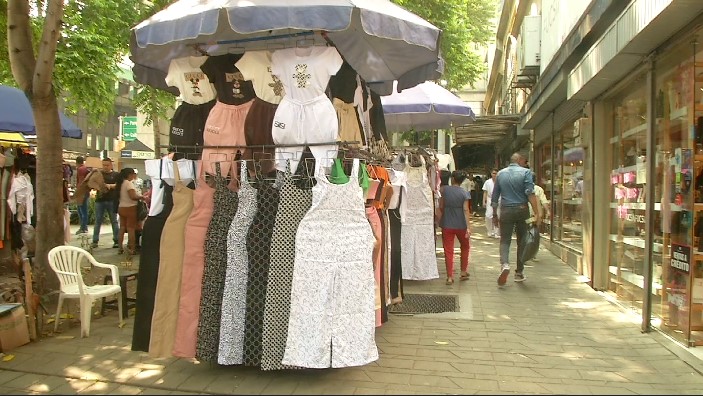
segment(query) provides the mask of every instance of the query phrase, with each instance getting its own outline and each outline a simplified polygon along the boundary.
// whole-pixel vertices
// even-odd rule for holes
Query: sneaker
[[[94,242],[90,245],[91,247],[92,248],[97,248],[98,246],[98,242]]]
[[[113,243],[112,249],[113,248],[120,248],[120,245],[117,243]]]
[[[509,275],[510,269],[509,264],[502,264],[500,277],[499,275],[498,280],[498,282],[497,280],[499,286],[503,286],[506,282]]]
[[[82,230],[80,229],[76,231],[75,235],[86,234],[88,233],[88,230]]]
[[[514,276],[514,281],[517,282],[522,282],[526,280],[528,278],[521,272],[516,272]]]

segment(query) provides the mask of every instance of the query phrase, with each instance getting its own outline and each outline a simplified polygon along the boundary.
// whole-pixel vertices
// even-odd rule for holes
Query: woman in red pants
[[[461,267],[460,280],[469,280],[468,266],[470,246],[470,220],[471,215],[470,204],[471,197],[469,192],[460,186],[462,182],[466,179],[466,174],[462,171],[454,171],[451,175],[451,185],[447,185],[441,188],[439,206],[436,212],[436,220],[442,230],[443,246],[444,249],[447,277],[446,285],[452,285],[454,281],[454,240],[456,236],[460,242],[461,250]]]

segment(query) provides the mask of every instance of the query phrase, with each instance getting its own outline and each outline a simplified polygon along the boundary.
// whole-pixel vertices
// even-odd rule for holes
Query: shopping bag
[[[538,227],[534,224],[531,224],[528,228],[525,244],[522,252],[521,257],[522,262],[525,262],[534,258],[539,250],[540,240],[540,235]]]
[[[137,203],[137,215],[138,221],[140,221],[145,220],[148,215],[148,208],[145,202],[141,200],[140,199]]]

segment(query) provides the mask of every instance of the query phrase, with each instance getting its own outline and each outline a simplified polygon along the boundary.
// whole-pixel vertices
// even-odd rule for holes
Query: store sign
[[[686,273],[689,273],[690,269],[691,250],[690,246],[672,244],[671,247],[672,251],[671,258],[671,267],[677,269]]]
[[[120,157],[122,158],[141,159],[153,159],[154,157],[154,152],[142,151],[122,150],[120,153]]]
[[[85,154],[80,153],[76,152],[68,151],[63,151],[62,154],[62,159],[68,161],[75,161],[76,158],[80,156],[84,156],[85,158]]]
[[[121,135],[123,141],[131,141],[136,140],[137,136],[137,116],[122,116],[121,119]]]

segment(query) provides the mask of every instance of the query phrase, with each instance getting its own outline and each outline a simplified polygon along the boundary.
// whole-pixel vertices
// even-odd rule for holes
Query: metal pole
[[[641,331],[646,332],[651,331],[652,293],[653,261],[654,259],[653,250],[653,240],[655,233],[655,226],[653,220],[655,217],[655,209],[656,157],[656,143],[655,139],[656,125],[656,89],[655,91],[656,78],[654,69],[655,65],[653,58],[650,58],[648,68],[646,85],[647,93],[647,122],[646,161],[646,194],[647,198],[645,204],[646,218],[650,220],[645,223],[645,249],[644,247],[643,301]]]

